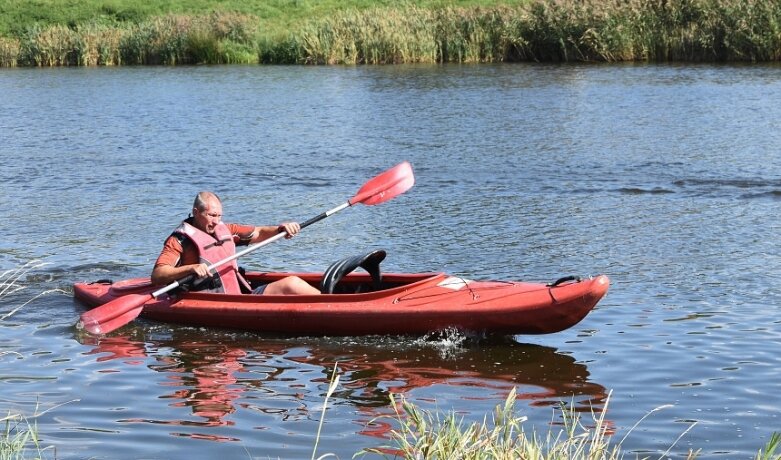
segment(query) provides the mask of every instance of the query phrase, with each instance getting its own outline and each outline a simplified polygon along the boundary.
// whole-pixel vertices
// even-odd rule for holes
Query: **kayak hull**
[[[199,292],[182,292],[153,299],[144,305],[141,316],[152,320],[198,326],[218,327],[287,335],[421,335],[450,328],[481,333],[518,334],[542,334],[559,332],[573,326],[582,320],[608,291],[609,279],[605,275],[583,280],[566,281],[555,286],[539,283],[493,281],[472,281],[440,273],[402,274],[383,274],[381,290],[373,290],[371,276],[363,273],[350,273],[340,281],[341,293],[307,296],[233,295]],[[129,294],[149,294],[155,290],[147,277],[116,282],[75,283],[74,297],[88,308],[96,307]],[[253,285],[266,283],[295,274],[316,287],[323,275],[319,273],[246,273],[246,277]]]

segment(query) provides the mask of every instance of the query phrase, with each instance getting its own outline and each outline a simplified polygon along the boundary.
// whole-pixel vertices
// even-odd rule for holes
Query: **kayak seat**
[[[361,267],[371,275],[374,290],[380,289],[382,278],[380,268],[380,263],[386,258],[386,251],[379,249],[363,255],[353,256],[342,259],[331,264],[324,273],[320,285],[320,289],[323,294],[333,294],[336,286],[343,277],[359,267]]]

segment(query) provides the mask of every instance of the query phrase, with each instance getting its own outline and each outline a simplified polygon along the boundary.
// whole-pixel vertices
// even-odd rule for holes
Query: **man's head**
[[[212,234],[216,225],[220,223],[222,218],[222,208],[220,198],[215,194],[208,191],[203,191],[198,193],[194,201],[192,213],[194,226],[207,233]]]

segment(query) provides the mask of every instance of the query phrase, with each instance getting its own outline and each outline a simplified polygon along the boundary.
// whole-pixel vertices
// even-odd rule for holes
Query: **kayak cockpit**
[[[424,273],[406,274],[396,273],[384,274],[379,284],[370,273],[362,272],[355,272],[344,275],[328,294],[356,294],[385,291],[414,284],[437,277],[445,277],[440,273]],[[255,272],[245,272],[245,277],[253,288],[276,281],[288,276],[297,276],[313,286],[319,287],[324,277],[322,273],[297,273],[293,272],[277,273]]]
[[[259,272],[240,270],[241,274],[253,290],[258,287],[274,282],[289,276],[297,276],[312,286],[319,289],[323,294],[357,294],[384,291],[414,284],[436,277],[440,273],[390,274],[382,274],[379,264],[386,258],[386,252],[382,250],[375,250],[360,255],[343,258],[331,264],[323,273],[315,272],[300,273],[292,272]],[[111,296],[118,297],[129,294],[144,293],[150,293],[160,286],[152,286],[149,278],[134,278],[115,282],[108,280],[100,280],[89,284],[104,285]],[[189,292],[188,286],[183,286],[174,292]],[[248,294],[252,291],[247,290],[244,294]]]
[[[386,251],[380,249],[363,254],[347,257],[334,262],[320,275],[316,275],[316,280],[307,274],[296,274],[309,284],[319,289],[322,294],[351,294],[373,292],[384,290],[419,281],[419,279],[409,280],[383,280],[383,275],[379,265],[386,258]],[[249,283],[253,290],[261,285],[270,283],[279,279],[272,275],[255,275],[244,272],[244,277]],[[362,268],[367,275],[352,274],[357,268]],[[431,274],[421,278],[429,278]]]

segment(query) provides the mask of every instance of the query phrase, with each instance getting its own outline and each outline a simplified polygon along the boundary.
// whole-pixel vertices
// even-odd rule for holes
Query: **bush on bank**
[[[415,6],[342,11],[306,21],[284,34],[270,34],[258,17],[244,13],[216,12],[206,15],[167,14],[135,22],[90,22],[73,25],[31,26],[18,37],[0,37],[0,66],[71,66],[263,63],[274,64],[334,64],[459,63],[532,61],[543,62],[592,61],[603,62],[626,61],[778,61],[781,57],[781,2],[769,0],[685,0],[670,2],[663,0],[537,0],[513,6],[423,8]]]

